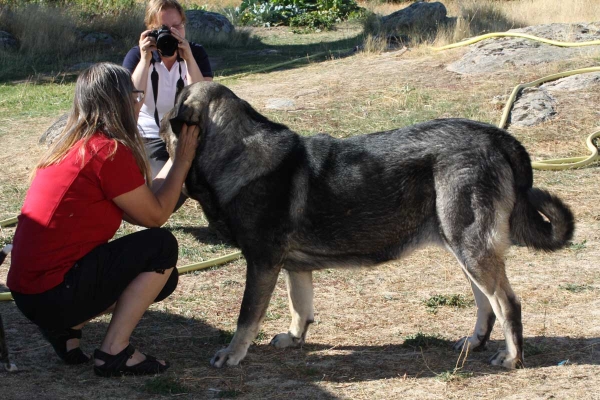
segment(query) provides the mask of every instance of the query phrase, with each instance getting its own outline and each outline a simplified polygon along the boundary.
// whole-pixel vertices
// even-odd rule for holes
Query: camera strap
[[[176,95],[174,100],[174,104],[179,94],[183,88],[184,86],[184,82],[182,78],[181,63],[183,61],[178,55],[179,73],[179,78],[176,85]]]
[[[154,57],[153,59],[152,57],[151,62],[153,69],[151,73],[151,82],[153,91],[153,95],[155,104],[154,117],[156,123],[158,127],[160,127],[160,123],[159,118],[157,107],[158,87],[158,83],[159,77],[157,70],[156,72]]]
[[[154,117],[156,123],[160,128],[160,122],[157,107],[158,87],[159,75],[155,67],[155,61],[154,56],[151,60],[153,70],[151,73],[151,82],[153,91],[153,95],[155,104]],[[179,78],[176,84],[176,95],[174,100],[174,104],[177,97],[185,85],[182,77],[181,62],[183,60],[178,57]]]

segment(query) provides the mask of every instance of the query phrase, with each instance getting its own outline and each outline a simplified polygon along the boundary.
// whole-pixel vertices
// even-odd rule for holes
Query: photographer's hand
[[[185,61],[187,68],[187,84],[190,84],[205,80],[206,80],[202,74],[198,65],[195,59],[191,49],[190,44],[185,38],[183,34],[174,27],[171,30],[171,34],[179,41],[178,50],[179,56]]]
[[[172,36],[176,38],[179,42],[178,48],[179,52],[179,56],[185,60],[187,64],[188,63],[193,60],[193,56],[189,42],[185,38],[176,28],[172,27],[171,32]]]
[[[146,61],[144,62],[149,62],[152,57],[152,51],[157,50],[156,43],[156,39],[153,37],[147,35],[152,31],[150,30],[143,31],[140,36],[139,44],[141,56],[141,60]]]

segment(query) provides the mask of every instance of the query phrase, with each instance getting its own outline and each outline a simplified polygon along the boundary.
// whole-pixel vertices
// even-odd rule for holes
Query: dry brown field
[[[240,366],[214,370],[208,363],[213,354],[227,343],[235,329],[245,281],[244,259],[221,266],[180,276],[180,285],[170,298],[150,308],[131,338],[137,348],[171,361],[173,367],[161,377],[97,378],[89,366],[70,367],[61,363],[35,327],[20,314],[12,301],[0,302],[11,360],[20,369],[13,373],[0,372],[1,399],[146,399],[150,398],[335,399],[600,399],[600,217],[599,164],[580,169],[560,171],[534,171],[535,186],[549,190],[569,203],[576,216],[576,233],[569,247],[551,254],[513,246],[507,253],[507,274],[522,303],[526,368],[510,371],[489,366],[486,361],[505,341],[498,326],[494,329],[488,351],[461,356],[450,349],[456,339],[471,334],[476,316],[470,288],[454,258],[439,248],[422,249],[409,257],[370,269],[350,270],[328,269],[315,273],[315,321],[302,348],[281,350],[268,346],[271,337],[287,330],[290,321],[284,279],[281,275],[260,333]],[[310,63],[306,66],[222,81],[266,116],[304,135],[326,132],[339,138],[397,127],[432,118],[459,116],[497,124],[502,110],[492,99],[509,93],[514,86],[558,71],[599,65],[600,55],[593,52],[572,61],[528,68],[508,69],[494,74],[461,76],[444,69],[467,50],[459,49],[436,53],[424,47],[402,53],[360,54],[349,57]],[[585,137],[598,128],[600,92],[591,89],[561,94],[557,100],[557,114],[550,120],[533,128],[508,128],[525,146],[534,160],[586,155]],[[11,217],[26,191],[28,175],[43,150],[36,141],[54,117],[13,117],[3,109],[0,132],[0,219]],[[179,266],[212,258],[235,251],[208,231],[200,206],[190,200],[166,223],[181,242]],[[99,345],[109,320],[107,316],[95,319],[84,328],[83,349],[90,352]],[[467,300],[454,307],[428,307],[426,303],[437,297],[458,295]],[[294,108],[274,111],[265,107],[271,98],[294,99]],[[0,268],[0,289],[4,288],[10,257]],[[289,35],[285,30],[255,30],[258,35]],[[0,237],[9,241],[15,227],[1,228]],[[124,226],[120,234],[136,229]],[[14,90],[30,90],[22,85]]]

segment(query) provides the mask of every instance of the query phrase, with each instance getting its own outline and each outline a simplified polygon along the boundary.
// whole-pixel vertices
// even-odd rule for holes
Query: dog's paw
[[[490,358],[490,364],[496,366],[501,366],[508,369],[513,369],[524,368],[524,365],[522,359],[517,357],[513,357],[505,350],[500,350]]]
[[[280,333],[271,339],[270,345],[276,348],[280,349],[290,347],[296,347],[300,345],[301,339],[293,336],[289,333]]]
[[[481,344],[480,340],[474,340],[473,337],[463,337],[456,342],[453,346],[453,350],[458,352],[465,351],[470,351],[468,352],[477,351],[482,351],[486,349],[486,346]]]
[[[225,365],[230,366],[234,366],[238,365],[241,360],[245,357],[246,353],[240,351],[236,352],[228,347],[217,352],[213,357],[210,362],[213,367],[220,368]]]

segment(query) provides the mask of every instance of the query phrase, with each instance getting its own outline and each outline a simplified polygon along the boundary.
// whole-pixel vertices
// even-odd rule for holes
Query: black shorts
[[[60,329],[73,327],[101,314],[117,301],[127,286],[142,272],[152,272],[163,273],[172,268],[169,279],[155,300],[160,301],[169,296],[176,288],[178,281],[178,271],[175,267],[178,259],[178,244],[171,232],[161,228],[151,228],[127,235],[99,246],[83,257],[67,272],[62,283],[48,291],[38,294],[22,294],[14,292],[12,294],[17,306],[25,316],[37,325],[46,329]]]

